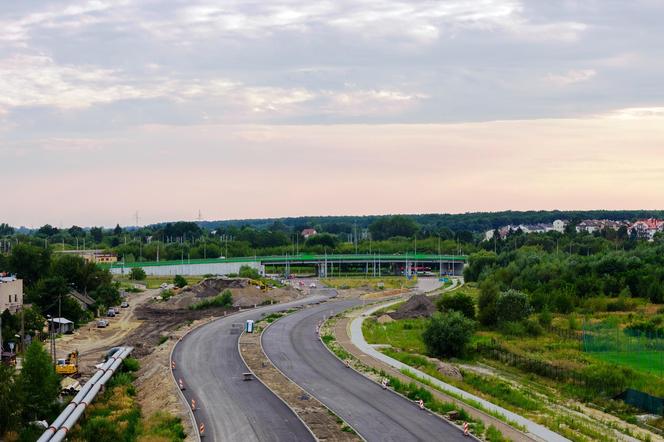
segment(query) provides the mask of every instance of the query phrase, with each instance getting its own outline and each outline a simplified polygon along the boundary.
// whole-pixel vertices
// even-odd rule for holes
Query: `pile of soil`
[[[252,307],[271,302],[276,303],[286,302],[303,297],[304,293],[290,286],[282,288],[275,288],[264,291],[254,285],[250,284],[250,280],[246,278],[235,278],[215,277],[205,279],[198,284],[183,288],[167,301],[157,305],[161,308],[169,310],[180,309],[188,309],[190,305],[200,301],[205,298],[213,297],[218,295],[227,289],[231,291],[233,298],[233,307],[239,307],[243,308]]]
[[[396,320],[400,319],[417,318],[426,318],[431,317],[436,310],[436,308],[432,301],[425,295],[414,295],[394,312],[388,314],[391,318]]]
[[[185,287],[180,293],[184,295],[191,293],[194,296],[198,298],[203,298],[216,296],[226,289],[240,289],[248,287],[250,284],[248,278],[236,278],[214,277],[202,280],[201,282],[195,285]]]

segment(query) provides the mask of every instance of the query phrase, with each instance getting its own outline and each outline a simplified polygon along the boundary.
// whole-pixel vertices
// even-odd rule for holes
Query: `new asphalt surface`
[[[414,403],[388,390],[383,390],[380,386],[346,366],[326,349],[316,335],[316,325],[324,318],[361,303],[359,300],[338,300],[311,307],[283,318],[271,325],[264,333],[262,338],[264,351],[274,364],[288,377],[319,400],[345,420],[367,441],[468,441],[457,428],[429,412],[420,410]]]
[[[189,405],[193,397],[198,405],[195,414],[198,424],[205,423],[205,441],[310,441],[315,440],[309,430],[287,406],[258,380],[243,381],[243,373],[250,371],[239,356],[238,340],[246,319],[258,320],[263,315],[304,304],[324,300],[325,296],[315,295],[295,302],[254,309],[218,319],[189,333],[175,347],[173,356],[176,366],[174,373],[176,379],[182,379],[185,387],[184,393]]]

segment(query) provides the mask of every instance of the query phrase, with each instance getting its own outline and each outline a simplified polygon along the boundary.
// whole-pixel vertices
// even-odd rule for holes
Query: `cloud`
[[[585,82],[590,80],[597,75],[595,69],[582,69],[580,70],[570,70],[562,74],[551,74],[547,75],[546,80],[551,83],[557,86],[567,86],[578,83]]]

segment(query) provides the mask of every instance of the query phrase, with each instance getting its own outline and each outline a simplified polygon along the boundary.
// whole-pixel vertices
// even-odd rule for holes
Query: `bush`
[[[123,360],[123,366],[126,371],[130,372],[134,372],[139,370],[140,368],[140,364],[138,360],[134,358],[130,357],[128,357]]]
[[[555,309],[559,313],[566,314],[572,312],[574,308],[574,303],[571,294],[567,292],[559,292],[554,295],[553,300],[553,305]]]
[[[528,296],[524,293],[516,290],[511,289],[504,292],[501,292],[496,301],[496,315],[499,323],[506,322],[517,322],[527,318],[531,312]]]
[[[445,312],[457,311],[461,313],[466,317],[471,319],[475,319],[475,304],[473,298],[466,294],[461,292],[454,293],[445,295],[438,300],[437,305],[438,310]]]
[[[526,336],[526,329],[523,322],[519,321],[508,321],[506,322],[501,322],[499,326],[500,332],[505,335],[512,336]]]
[[[534,321],[534,320],[527,319],[523,321],[523,323],[524,327],[527,334],[531,336],[538,336],[542,335],[544,331],[542,326],[541,326],[539,322]]]
[[[551,325],[552,321],[552,315],[548,307],[544,305],[544,307],[540,313],[538,318],[540,325],[544,327],[548,327]]]
[[[607,311],[612,312],[627,311],[631,311],[635,310],[636,306],[636,302],[634,299],[625,297],[623,296],[618,297],[618,298],[607,303]]]
[[[145,272],[142,268],[138,267],[135,267],[130,270],[129,274],[129,278],[132,280],[145,280],[147,276]]]
[[[478,318],[481,324],[488,326],[493,325],[497,323],[496,310],[496,302],[499,295],[499,291],[498,287],[494,282],[487,280],[480,287],[480,292],[478,300],[478,307],[479,311]]]
[[[429,322],[422,336],[428,352],[433,356],[442,357],[450,357],[459,356],[463,354],[471,338],[475,328],[475,322],[467,318],[459,312],[454,311],[446,314],[435,313]]]
[[[259,279],[262,277],[261,276],[257,270],[249,266],[244,265],[240,267],[239,274],[240,277],[252,279]]]
[[[176,275],[173,282],[176,287],[178,288],[182,288],[188,285],[188,281],[182,276],[180,275]]]
[[[230,307],[233,303],[233,299],[232,294],[230,290],[226,289],[220,294],[214,297],[202,300],[189,306],[189,310],[198,310],[210,308],[215,307]]]
[[[634,378],[634,373],[631,369],[621,366],[604,364],[598,365],[587,366],[583,371],[586,387],[603,393],[611,397],[624,391],[628,384],[628,379]]]
[[[169,299],[173,296],[174,296],[174,292],[172,290],[168,289],[164,290],[163,290],[160,295],[163,301],[167,301]]]

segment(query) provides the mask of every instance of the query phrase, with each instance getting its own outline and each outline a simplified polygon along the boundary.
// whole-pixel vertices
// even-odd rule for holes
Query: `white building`
[[[0,273],[0,313],[1,313],[8,309],[11,313],[15,313],[20,310],[23,304],[23,281],[13,276],[7,276]]]

